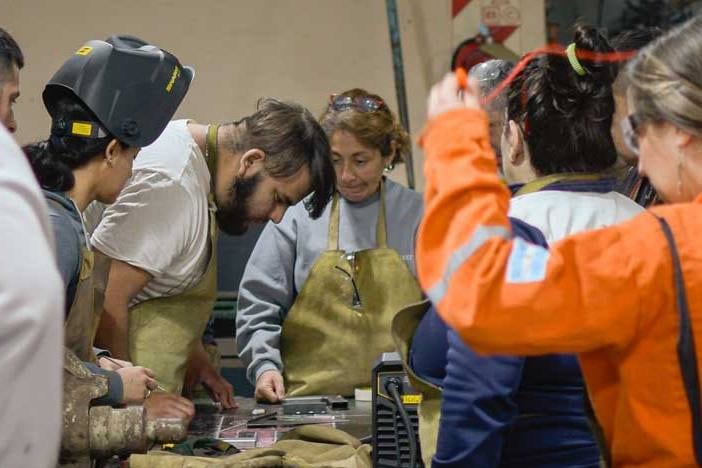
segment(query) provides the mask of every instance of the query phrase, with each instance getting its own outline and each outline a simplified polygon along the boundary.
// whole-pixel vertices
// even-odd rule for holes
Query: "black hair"
[[[663,31],[661,28],[653,26],[649,27],[640,26],[639,28],[622,32],[613,38],[611,42],[614,49],[621,52],[636,51],[640,50],[662,35]],[[614,93],[623,96],[629,86],[629,82],[625,67],[621,66],[619,74],[614,84]]]
[[[335,184],[335,174],[331,158],[329,142],[322,128],[309,110],[296,103],[286,102],[271,98],[265,98],[258,101],[257,112],[233,124],[242,127],[234,141],[232,151],[244,152],[254,148],[260,149],[265,153],[264,168],[272,177],[279,178],[292,176],[305,166],[309,169],[311,180],[311,189],[313,193],[305,202],[305,207],[313,218],[318,218],[323,211],[333,192]]]
[[[618,158],[611,133],[614,104],[612,85],[618,70],[617,64],[581,58],[579,60],[586,74],[579,76],[565,56],[546,54],[532,60],[511,84],[508,101],[508,119],[516,121],[522,129],[531,155],[531,164],[538,175],[574,172],[599,172],[611,167]],[[575,32],[576,51],[613,52],[606,38],[592,27],[576,25]]]
[[[636,29],[624,31],[620,33],[611,40],[612,47],[617,51],[632,51],[641,49],[650,43],[655,39],[662,35],[663,29],[655,26],[647,27],[642,26]]]
[[[52,191],[64,192],[70,190],[74,185],[75,181],[72,171],[86,164],[95,157],[105,152],[108,144],[115,138],[108,133],[106,137],[96,138],[87,138],[68,135],[59,136],[54,133],[46,140],[26,145],[23,148],[38,181],[42,188]],[[66,121],[88,121],[97,122],[96,117],[77,99],[67,93],[62,97],[58,99],[55,106],[54,120],[62,119]],[[126,148],[125,143],[119,143]]]
[[[4,29],[0,27],[0,82],[7,74],[11,68],[12,64],[16,65],[19,70],[24,67],[24,56],[19,46],[12,36]]]

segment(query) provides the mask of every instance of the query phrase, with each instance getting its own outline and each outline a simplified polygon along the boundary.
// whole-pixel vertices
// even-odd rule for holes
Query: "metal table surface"
[[[222,439],[241,449],[270,446],[285,432],[292,429],[297,425],[319,421],[319,423],[342,430],[359,439],[363,439],[371,436],[371,402],[358,402],[349,398],[349,408],[345,410],[331,410],[325,415],[307,417],[299,416],[305,420],[283,422],[279,421],[271,422],[270,427],[259,427],[247,428],[247,421],[257,416],[251,412],[256,408],[264,409],[266,413],[275,412],[280,418],[283,414],[282,405],[276,405],[256,403],[253,398],[235,398],[239,408],[231,410],[220,410],[218,406],[201,401],[196,401],[196,414],[188,430],[188,437],[208,437]],[[251,432],[256,432],[255,437],[251,441]],[[247,438],[249,442],[241,441],[242,436]]]

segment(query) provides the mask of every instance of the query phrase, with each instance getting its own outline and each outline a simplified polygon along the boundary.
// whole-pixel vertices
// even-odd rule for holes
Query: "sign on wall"
[[[500,58],[514,60],[519,56],[503,44],[522,24],[522,14],[517,1],[507,0],[481,0],[477,2],[470,0],[453,0],[452,7],[454,30],[455,49],[452,59],[452,68],[461,67],[469,69],[476,64],[492,58]]]

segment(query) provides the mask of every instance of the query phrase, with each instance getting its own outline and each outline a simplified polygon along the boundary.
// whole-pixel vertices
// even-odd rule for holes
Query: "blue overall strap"
[[[576,179],[566,180],[560,180],[548,185],[541,189],[541,191],[556,191],[579,192],[583,192],[606,193],[614,191],[616,187],[616,179],[612,177],[601,177],[596,179],[588,179],[580,180]]]
[[[668,223],[661,217],[656,216],[668,243],[673,262],[674,277],[676,292],[676,302],[678,311],[680,327],[680,333],[677,347],[678,357],[686,393],[692,416],[692,429],[693,447],[697,464],[702,465],[702,414],[700,400],[700,385],[694,339],[689,313],[689,309],[680,260],[672,231]]]

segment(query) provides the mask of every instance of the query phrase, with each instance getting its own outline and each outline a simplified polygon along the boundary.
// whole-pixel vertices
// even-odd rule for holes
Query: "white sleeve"
[[[0,388],[0,407],[2,412],[0,432],[0,466],[21,466],[44,467],[55,466],[59,447],[61,423],[61,394],[64,298],[63,284],[55,262],[52,236],[44,198],[23,154],[5,128],[0,124],[0,379],[4,383]]]
[[[158,172],[140,171],[135,173],[114,204],[105,208],[100,222],[91,237],[91,244],[97,249],[111,258],[122,261],[148,272],[153,276],[162,276],[183,251],[190,238],[188,221],[194,208],[193,201],[181,184]]]

